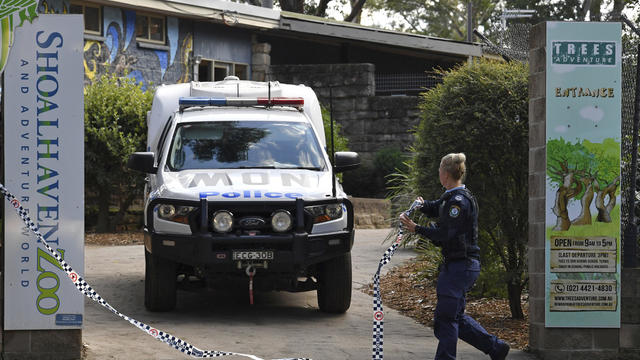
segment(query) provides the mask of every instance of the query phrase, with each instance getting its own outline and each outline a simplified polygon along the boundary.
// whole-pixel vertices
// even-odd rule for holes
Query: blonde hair
[[[440,167],[445,171],[455,180],[463,180],[466,173],[466,164],[465,166],[466,157],[464,153],[451,153],[444,156],[441,160]]]

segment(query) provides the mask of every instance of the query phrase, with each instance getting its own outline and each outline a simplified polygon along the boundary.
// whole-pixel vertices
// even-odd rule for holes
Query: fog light
[[[326,215],[330,217],[332,219],[336,219],[341,217],[342,215],[342,207],[340,203],[336,204],[328,204],[325,209],[325,211]]]
[[[285,232],[291,229],[292,225],[292,219],[291,215],[288,211],[284,210],[278,210],[271,215],[271,224],[274,231],[279,232]]]
[[[174,206],[173,205],[163,204],[158,207],[158,215],[159,217],[164,219],[168,219],[172,218],[175,214],[176,210]]]
[[[231,230],[233,226],[233,217],[231,213],[225,210],[220,210],[222,211],[218,211],[214,214],[212,222],[214,230],[221,233],[225,233]]]

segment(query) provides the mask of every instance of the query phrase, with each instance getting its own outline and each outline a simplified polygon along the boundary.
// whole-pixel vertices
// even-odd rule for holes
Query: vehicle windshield
[[[324,170],[325,164],[320,147],[309,124],[305,123],[268,121],[215,121],[217,122],[187,123],[178,125],[170,148],[167,164],[172,171],[191,169],[283,168],[294,169]]]

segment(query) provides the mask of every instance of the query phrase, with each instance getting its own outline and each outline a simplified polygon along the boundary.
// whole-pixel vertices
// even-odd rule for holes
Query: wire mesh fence
[[[637,266],[639,260],[637,256],[639,218],[640,210],[640,188],[637,177],[637,166],[633,168],[631,160],[633,152],[637,153],[637,133],[634,134],[634,117],[636,105],[635,101],[639,39],[635,34],[623,38],[622,73],[622,192],[621,216],[622,228],[627,237],[635,238],[635,259],[624,266]],[[623,238],[623,252],[629,249],[624,243],[632,239]],[[633,193],[626,191],[632,184],[636,184]]]
[[[418,73],[375,73],[376,95],[416,95],[429,89],[433,88],[442,82],[442,77],[440,74],[433,72],[422,72]]]

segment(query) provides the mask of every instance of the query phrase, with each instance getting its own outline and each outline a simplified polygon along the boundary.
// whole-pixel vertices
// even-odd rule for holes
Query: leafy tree
[[[114,224],[121,222],[124,215],[134,199],[143,191],[143,177],[126,170],[126,163],[130,154],[136,151],[144,151],[146,140],[146,114],[150,109],[154,91],[143,91],[140,84],[136,84],[134,78],[120,78],[112,74],[105,74],[93,83],[85,87],[84,93],[85,105],[85,179],[87,192],[96,195],[98,210],[97,232],[105,232],[111,230],[113,224],[109,223],[109,209],[112,194],[119,194],[118,212]]]
[[[581,219],[581,223],[587,222],[590,223],[590,217],[589,209],[590,203],[593,198],[593,188],[592,190],[593,177],[590,170],[595,166],[595,159],[581,143],[577,143],[573,144],[561,138],[551,140],[547,142],[547,173],[553,186],[557,188],[554,206],[551,211],[557,216],[557,221],[554,230],[564,231],[568,230],[571,225],[568,213],[568,203],[572,198],[581,196],[585,201],[589,199],[588,204],[583,204]]]
[[[594,188],[597,193],[596,198],[596,208],[598,211],[597,221],[604,222],[611,222],[611,218],[610,213],[616,205],[616,193],[620,184],[620,144],[613,139],[609,138],[600,143],[592,143],[587,140],[583,140],[583,145],[595,156],[598,161],[594,177]]]
[[[345,14],[344,21],[359,23],[361,13],[366,0],[320,0],[316,1],[294,0],[277,0],[273,2],[278,4],[282,10],[287,11],[322,17],[326,17],[328,8],[331,3],[338,9],[342,9],[345,5],[349,4],[351,9],[349,14]],[[244,1],[256,6],[262,6],[262,0],[246,0]]]
[[[443,0],[439,1],[427,0],[371,0],[367,3],[367,7],[373,10],[384,11],[391,16],[398,14],[404,21],[400,23],[392,22],[391,26],[393,29],[458,40],[466,40],[467,6],[469,0]],[[488,0],[472,0],[473,12],[473,21],[474,27],[482,26],[486,28],[490,27],[493,15],[499,2]]]
[[[518,62],[505,63],[480,60],[471,65],[464,64],[455,69],[443,72],[443,83],[422,95],[421,111],[422,119],[416,130],[415,153],[409,165],[410,172],[404,180],[404,191],[415,192],[427,198],[438,198],[443,191],[437,179],[440,160],[443,155],[453,152],[463,152],[467,154],[468,174],[465,183],[478,199],[480,236],[484,266],[493,267],[496,262],[503,267],[512,318],[524,318],[520,300],[522,291],[526,285],[526,267],[527,241],[526,237],[528,222],[528,66]]]

